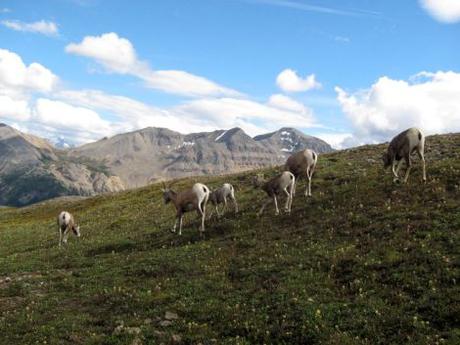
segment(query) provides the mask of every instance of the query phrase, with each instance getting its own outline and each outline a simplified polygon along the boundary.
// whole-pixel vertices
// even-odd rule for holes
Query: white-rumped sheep
[[[294,175],[296,180],[294,186],[293,195],[295,195],[296,189],[296,185],[299,179],[305,176],[309,182],[305,191],[305,196],[311,196],[311,181],[316,165],[318,157],[317,153],[312,150],[308,149],[304,149],[291,155],[287,160],[285,166],[285,170],[290,171]]]
[[[265,202],[257,214],[259,216],[261,215],[267,205],[273,200],[276,210],[274,215],[279,215],[279,211],[276,197],[283,193],[287,196],[285,207],[285,211],[290,214],[292,203],[293,195],[293,191],[295,184],[295,177],[292,173],[288,171],[284,171],[279,175],[265,182],[259,175],[255,176],[254,181],[254,186],[261,189],[266,192],[266,193],[270,199]]]
[[[67,243],[68,235],[71,230],[77,237],[80,237],[80,226],[78,226],[75,222],[73,215],[66,211],[62,211],[59,215],[57,219],[57,223],[59,228],[59,245],[60,247],[62,243]]]
[[[238,211],[238,205],[236,200],[235,195],[234,187],[228,183],[224,183],[221,187],[211,192],[209,200],[215,207],[216,213],[219,218],[221,214],[219,212],[218,205],[223,203],[224,204],[222,212],[227,208],[227,198],[231,200],[233,204],[235,213],[239,212]]]
[[[398,174],[404,158],[407,167],[404,179],[404,183],[406,183],[408,179],[412,164],[411,160],[411,156],[415,151],[422,161],[423,175],[423,181],[426,182],[426,171],[424,153],[425,135],[417,128],[410,128],[399,134],[391,140],[387,151],[383,156],[384,169],[392,165],[392,171],[394,175],[394,182],[396,182],[400,179]]]
[[[191,189],[179,192],[176,192],[164,185],[163,196],[165,204],[172,202],[176,209],[176,219],[173,227],[172,232],[176,231],[177,222],[179,221],[179,235],[181,235],[183,219],[184,213],[196,210],[201,218],[201,235],[205,230],[205,221],[206,205],[209,199],[210,191],[208,187],[200,183],[195,183]]]

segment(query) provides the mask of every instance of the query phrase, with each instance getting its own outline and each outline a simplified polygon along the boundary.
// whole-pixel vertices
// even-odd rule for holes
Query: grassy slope
[[[307,200],[302,196],[303,182],[294,201],[292,216],[282,215],[275,217],[271,206],[262,220],[255,216],[263,192],[250,188],[250,174],[200,179],[212,187],[228,180],[239,187],[238,196],[242,212],[236,216],[229,212],[223,219],[209,221],[205,239],[200,239],[197,229],[198,222],[193,214],[187,217],[182,238],[169,232],[174,213],[171,205],[162,205],[159,185],[113,195],[73,201],[62,201],[64,205],[51,202],[22,209],[0,209],[0,281],[8,275],[12,282],[0,282],[0,343],[103,344],[171,343],[173,334],[180,335],[184,343],[254,344],[265,343],[383,344],[396,343],[432,344],[441,343],[458,344],[460,340],[459,319],[460,306],[458,285],[459,265],[460,135],[428,137],[428,184],[421,184],[421,170],[417,161],[408,186],[393,185],[389,171],[383,175],[379,159],[383,146],[365,147],[321,156],[313,187],[314,196]],[[72,211],[82,223],[82,239],[70,237],[68,249],[58,250],[55,217],[62,208]],[[176,312],[180,317],[169,326],[160,326],[166,311]],[[193,181],[185,178],[176,185],[177,189],[188,187]],[[141,335],[132,335],[126,327],[140,327]],[[124,324],[124,331],[113,332],[119,324]]]

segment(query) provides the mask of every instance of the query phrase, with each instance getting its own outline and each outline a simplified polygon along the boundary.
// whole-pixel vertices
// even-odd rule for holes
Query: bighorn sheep
[[[176,231],[177,220],[179,223],[179,235],[181,235],[182,229],[183,217],[184,213],[195,210],[201,217],[201,235],[205,231],[205,227],[204,220],[205,222],[206,205],[208,201],[210,192],[209,188],[203,184],[199,183],[194,184],[192,188],[178,193],[169,188],[163,183],[163,196],[165,204],[172,202],[176,209],[176,219],[173,227],[172,232]]]
[[[416,151],[422,162],[423,172],[423,181],[426,182],[426,171],[424,155],[424,150],[425,138],[422,132],[417,128],[410,128],[399,134],[390,141],[387,152],[382,156],[384,168],[386,168],[392,165],[392,171],[394,175],[394,182],[399,181],[398,173],[401,167],[404,158],[407,166],[404,181],[405,184],[408,179],[411,168],[411,155]]]
[[[71,231],[78,237],[80,237],[80,226],[77,226],[75,222],[74,218],[69,212],[63,211],[58,215],[57,222],[59,229],[59,236],[60,234],[59,242],[59,246],[60,248],[63,241],[66,245],[69,232]]]
[[[218,205],[222,203],[224,204],[223,211],[227,208],[227,197],[231,200],[234,206],[235,213],[239,212],[238,211],[238,205],[235,196],[234,187],[228,183],[224,183],[221,187],[211,192],[209,199],[214,206],[218,217],[222,214],[219,213]]]
[[[288,171],[284,171],[279,175],[265,182],[259,175],[255,176],[254,181],[254,185],[256,188],[260,188],[265,191],[270,199],[265,202],[257,214],[259,216],[261,215],[267,205],[271,202],[271,198],[273,198],[276,210],[275,215],[279,215],[279,211],[276,197],[283,193],[287,196],[285,207],[285,212],[290,213],[292,204],[294,185],[295,187],[295,177],[292,173]]]
[[[295,195],[296,187],[297,182],[301,177],[306,176],[308,180],[308,185],[305,191],[305,196],[311,196],[311,181],[316,165],[318,157],[317,153],[312,150],[308,149],[304,149],[291,155],[287,160],[284,168],[294,174],[296,180],[294,186],[293,195]]]

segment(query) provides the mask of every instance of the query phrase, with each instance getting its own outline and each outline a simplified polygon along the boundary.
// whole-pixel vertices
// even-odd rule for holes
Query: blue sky
[[[408,126],[417,125],[429,133],[459,130],[460,115],[460,9],[457,0],[334,0],[325,1],[279,0],[205,0],[129,1],[76,0],[19,1],[0,0],[0,75],[0,120],[23,130],[56,140],[60,135],[77,144],[145,126],[165,126],[183,132],[240,126],[252,135],[287,125],[324,138],[339,147],[382,141]],[[40,71],[36,88],[27,86],[30,65],[36,62],[53,75]],[[3,71],[19,68],[25,76],[20,80],[8,79]],[[23,66],[13,59],[11,53],[19,58]]]

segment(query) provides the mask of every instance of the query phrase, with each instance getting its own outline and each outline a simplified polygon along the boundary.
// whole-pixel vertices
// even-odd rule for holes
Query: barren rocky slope
[[[75,148],[64,150],[53,147],[46,140],[19,132],[13,128],[2,124],[0,128],[0,205],[20,206],[55,197],[66,195],[75,195],[88,196],[102,193],[119,191],[127,188],[140,187],[157,180],[191,176],[224,174],[282,164],[291,152],[308,147],[316,149],[319,153],[331,151],[331,147],[322,140],[305,135],[297,130],[286,128],[253,139],[239,128],[211,132],[195,133],[185,135],[163,128],[148,128],[107,138]]]
[[[290,153],[308,147],[315,149],[320,153],[333,151],[331,147],[320,139],[306,135],[294,129],[284,128],[272,133],[252,138],[239,128],[211,132],[195,133],[185,135],[163,128],[147,128],[137,131],[118,135],[79,147],[68,151],[71,157],[88,157],[102,161],[116,175],[120,177],[127,186],[132,187],[142,186],[155,180],[200,175],[215,175],[241,171],[282,164]]]
[[[54,148],[44,139],[22,133],[4,124],[0,124],[0,205],[6,205],[21,206],[54,197],[66,195],[81,195],[88,196],[106,192],[122,191],[125,187],[118,177],[111,174],[96,163],[91,161],[75,160],[70,159],[65,153]]]

